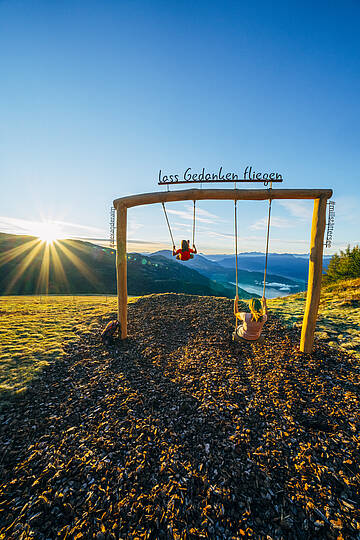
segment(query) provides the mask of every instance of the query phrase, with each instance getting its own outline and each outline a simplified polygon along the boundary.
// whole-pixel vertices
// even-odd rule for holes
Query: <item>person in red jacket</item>
[[[173,256],[176,256],[177,259],[182,261],[186,261],[195,257],[193,255],[198,253],[194,244],[193,245],[194,250],[189,247],[190,241],[188,240],[182,240],[182,244],[181,249],[175,250],[175,245],[173,248]]]

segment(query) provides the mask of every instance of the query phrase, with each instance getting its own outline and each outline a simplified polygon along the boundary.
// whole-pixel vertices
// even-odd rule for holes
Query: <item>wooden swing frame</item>
[[[116,233],[117,245],[116,267],[117,273],[118,308],[118,317],[121,327],[121,338],[125,339],[127,335],[127,304],[128,300],[127,291],[127,209],[132,207],[150,204],[178,201],[213,200],[260,200],[291,199],[314,199],[311,233],[308,282],[305,308],[302,326],[300,345],[300,352],[310,353],[313,347],[314,335],[320,299],[322,272],[322,267],[327,201],[333,194],[331,189],[271,189],[195,189],[148,193],[129,196],[114,200],[114,206],[117,212],[117,229]]]

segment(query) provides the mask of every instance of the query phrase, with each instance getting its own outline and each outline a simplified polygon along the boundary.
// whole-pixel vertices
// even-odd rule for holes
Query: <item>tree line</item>
[[[349,244],[345,251],[340,250],[340,254],[334,254],[330,261],[326,272],[323,277],[323,283],[327,284],[346,279],[360,278],[360,245],[355,245],[352,250]]]

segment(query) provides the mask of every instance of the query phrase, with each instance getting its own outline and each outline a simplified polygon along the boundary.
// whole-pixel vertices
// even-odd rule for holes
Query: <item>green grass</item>
[[[0,398],[4,400],[8,397],[21,394],[26,388],[30,381],[49,363],[59,359],[65,354],[64,347],[71,342],[76,342],[81,334],[90,333],[100,316],[105,321],[116,317],[117,297],[93,296],[12,296],[0,297]],[[138,298],[132,297],[129,302],[134,301]]]
[[[336,283],[323,287],[320,300],[319,315],[317,322],[315,336],[320,339],[326,342],[332,347],[339,348],[351,352],[360,358],[360,279],[353,279]],[[306,293],[301,293],[286,297],[268,300],[269,308],[276,313],[281,316],[283,323],[291,327],[296,326],[301,326],[304,312],[305,305]]]

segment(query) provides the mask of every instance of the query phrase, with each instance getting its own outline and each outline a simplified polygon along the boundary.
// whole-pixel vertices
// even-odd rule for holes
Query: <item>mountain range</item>
[[[307,282],[309,262],[309,254],[268,253],[268,265],[267,269],[268,273],[276,274],[305,283]],[[238,268],[249,271],[263,272],[265,261],[265,254],[258,252],[249,252],[238,254]],[[235,268],[235,259],[233,255],[220,255],[210,255],[209,259],[226,268]],[[323,258],[323,268],[326,269],[332,256],[325,254]]]
[[[192,260],[188,261],[188,266],[209,277],[220,281],[229,282],[235,281],[235,257],[232,255],[216,255],[206,256],[198,254]],[[238,278],[239,282],[249,284],[262,283],[264,275],[264,253],[254,268],[249,269],[246,266],[247,257],[238,256]],[[283,262],[277,265],[280,271],[276,273],[270,271],[270,266],[268,263],[268,270],[267,281],[272,282],[279,282],[283,284],[290,285],[297,289],[301,286],[285,274],[289,273],[287,266],[289,262],[287,254],[282,260]],[[170,250],[162,250],[148,255],[152,257],[162,256],[174,260]],[[302,275],[296,267],[289,271],[296,275],[293,277],[301,282],[305,282],[305,279],[295,277],[298,274]],[[293,259],[290,264],[297,264],[296,258],[291,255]],[[301,261],[300,268],[304,267]],[[252,266],[250,261],[249,267]],[[178,264],[182,264],[180,260]]]
[[[0,294],[116,294],[116,281],[115,250],[76,240],[59,240],[50,245],[33,237],[0,233]],[[137,296],[151,293],[170,292],[196,294],[200,295],[234,297],[235,287],[229,283],[218,283],[184,264],[180,265],[176,262],[161,256],[149,257],[136,253],[128,254],[128,294]],[[241,289],[239,295],[249,299],[252,295]]]
[[[0,294],[34,294],[38,293],[63,294],[116,294],[115,250],[79,240],[58,240],[52,245],[40,242],[38,238],[0,233]],[[163,292],[187,292],[193,294],[233,297],[235,293],[235,259],[233,255],[217,255],[205,256],[199,253],[192,260],[185,262],[176,260],[168,249],[149,254],[132,253],[128,254],[128,295],[140,295]],[[267,279],[268,291],[272,290],[272,297],[304,290],[307,276],[308,260],[305,255],[299,256],[291,254],[269,254]],[[246,298],[262,294],[264,263],[264,253],[243,253],[238,255],[238,268],[239,296]],[[324,267],[329,262],[325,258]]]
[[[209,256],[197,254],[193,259],[187,262],[189,268],[195,269],[204,276],[223,284],[235,283],[236,279],[235,272],[235,260],[234,256],[228,256],[229,258],[220,257],[219,261],[211,260]],[[280,274],[271,273],[267,272],[267,296],[274,297],[281,295],[299,292],[305,288],[305,281],[290,278]],[[238,273],[238,278],[239,286],[244,289],[249,291],[254,296],[262,295],[262,291],[264,275],[264,270],[262,267],[260,271],[250,271],[239,266]],[[172,255],[171,251],[167,250],[161,250],[149,255],[151,258],[161,256],[169,259],[176,260]],[[180,260],[177,264],[183,264]]]

